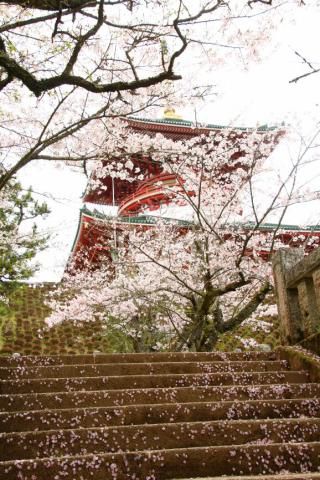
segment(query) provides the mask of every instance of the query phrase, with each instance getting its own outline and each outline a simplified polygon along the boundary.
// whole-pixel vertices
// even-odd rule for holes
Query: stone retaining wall
[[[273,269],[280,322],[282,343],[285,345],[293,345],[301,342],[305,342],[310,337],[320,333],[320,247],[304,258],[304,249],[281,249],[273,256]],[[314,343],[319,346],[319,341]]]

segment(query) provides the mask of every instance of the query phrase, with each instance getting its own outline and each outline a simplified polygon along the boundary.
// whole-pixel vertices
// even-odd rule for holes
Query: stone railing
[[[285,345],[294,345],[298,343],[302,345],[310,338],[320,333],[320,247],[304,258],[304,249],[280,249],[273,257],[273,273],[274,277],[281,331],[282,343]]]

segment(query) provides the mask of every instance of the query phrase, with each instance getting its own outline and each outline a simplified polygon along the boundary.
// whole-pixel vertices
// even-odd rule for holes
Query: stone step
[[[84,428],[64,430],[56,430],[33,432],[0,434],[0,457],[2,461],[16,459],[25,459],[71,455],[94,454],[113,452],[149,450],[157,450],[211,446],[243,445],[247,444],[300,443],[320,441],[320,418],[311,418],[309,419],[278,419],[259,421],[261,420],[231,420],[207,422],[189,422],[126,426],[95,428]]]
[[[255,372],[190,374],[146,375],[138,375],[133,377],[129,375],[124,375],[120,377],[82,377],[66,379],[62,378],[12,380],[8,381],[0,380],[0,394],[21,393],[33,393],[56,392],[90,390],[142,388],[163,388],[188,386],[231,385],[243,385],[291,383],[307,383],[309,378],[306,371],[280,371],[278,372]]]
[[[298,399],[226,401],[205,403],[206,402],[157,404],[91,408],[73,408],[67,409],[8,412],[0,413],[0,432],[15,432],[41,430],[85,428],[131,425],[156,424],[178,422],[187,422],[241,419],[263,419],[320,417],[320,399]]]
[[[141,375],[174,374],[178,374],[238,372],[253,372],[276,371],[286,370],[288,367],[287,361],[250,361],[246,362],[240,361],[200,362],[196,361],[192,362],[171,362],[135,363],[105,364],[61,365],[32,367],[34,366],[24,367],[26,366],[12,368],[4,367],[0,367],[0,379],[8,380],[40,378],[62,378],[85,377],[114,376]]]
[[[63,409],[91,407],[98,407],[168,403],[205,402],[226,400],[259,400],[297,398],[320,398],[320,383],[297,383],[295,384],[248,385],[208,386],[203,387],[151,388],[133,389],[65,392],[53,393],[16,394],[0,395],[0,411],[22,411],[54,409]]]
[[[0,462],[0,478],[8,480],[16,480],[21,478],[25,480],[46,480],[51,479],[76,480],[92,478],[96,480],[132,480],[132,478],[164,480],[170,478],[186,478],[203,476],[280,474],[282,473],[317,472],[319,467],[320,442],[309,442],[311,443],[261,444],[186,448],[113,453],[93,454],[24,460],[15,460]]]
[[[207,477],[195,477],[186,479],[179,479],[182,480],[275,480],[274,475],[270,476],[271,475],[247,476],[235,476],[231,476]],[[312,472],[314,473],[301,473],[281,474],[277,475],[276,479],[279,480],[320,480],[320,473]],[[178,480],[176,479],[169,479],[172,480]]]
[[[273,352],[258,352],[253,351],[249,352],[183,352],[146,353],[118,354],[99,354],[77,355],[63,355],[41,356],[22,356],[18,355],[4,356],[0,356],[0,366],[4,367],[27,366],[46,366],[53,365],[84,364],[111,363],[115,364],[122,363],[178,362],[193,361],[205,362],[220,361],[240,361],[259,360],[266,361],[275,360],[278,356]]]

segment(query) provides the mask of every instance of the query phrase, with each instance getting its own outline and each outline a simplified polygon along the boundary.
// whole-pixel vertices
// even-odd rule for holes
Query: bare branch
[[[250,0],[249,2],[248,0],[248,5],[251,9],[252,8],[252,4],[258,3],[266,5],[272,6],[272,0]]]
[[[297,51],[293,52],[302,60],[304,64],[305,64],[309,67],[311,71],[304,74],[300,75],[289,81],[289,83],[296,83],[300,80],[314,74],[319,72],[320,71],[320,67],[319,69],[315,69],[311,63],[310,61],[309,61],[299,53]]]

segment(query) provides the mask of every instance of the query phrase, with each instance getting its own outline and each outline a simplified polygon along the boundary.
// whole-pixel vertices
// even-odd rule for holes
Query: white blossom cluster
[[[196,320],[197,310],[207,299],[209,306],[205,314],[209,322],[218,301],[224,320],[229,320],[266,281],[270,281],[270,265],[261,258],[259,252],[272,244],[272,233],[264,233],[255,227],[243,228],[239,222],[241,206],[256,172],[260,171],[263,161],[272,151],[278,132],[233,131],[228,129],[185,141],[174,142],[159,135],[154,137],[129,134],[120,122],[119,137],[115,128],[112,138],[106,140],[104,151],[126,159],[116,171],[130,179],[130,170],[134,170],[134,163],[129,160],[142,151],[148,152],[152,160],[160,163],[164,171],[175,174],[177,183],[168,187],[171,203],[187,204],[193,213],[194,223],[183,227],[160,218],[155,226],[143,228],[128,227],[118,234],[116,246],[117,260],[112,263],[107,258],[98,270],[80,272],[67,278],[59,293],[50,303],[53,312],[47,320],[49,327],[65,320],[88,321],[98,316],[106,320],[111,317],[117,319],[119,328],[131,335],[138,329],[137,322],[151,324],[170,338],[183,331]],[[63,293],[69,298],[66,302],[59,299]],[[106,173],[102,162],[102,174],[98,172],[97,177]],[[265,218],[263,211],[260,222]]]

